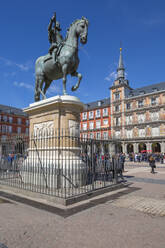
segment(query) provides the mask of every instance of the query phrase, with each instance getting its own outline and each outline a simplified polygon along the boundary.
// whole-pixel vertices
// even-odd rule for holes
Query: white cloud
[[[0,57],[0,60],[3,61],[6,66],[14,66],[18,68],[22,71],[27,71],[32,67],[32,63],[31,62],[27,62],[24,64],[19,64],[15,62],[5,58],[4,57]]]
[[[25,88],[27,89],[34,90],[34,86],[33,86],[30,84],[25,83],[23,82],[19,82],[15,81],[13,84],[15,85],[13,86]]]
[[[117,72],[115,71],[112,72],[111,71],[107,77],[105,77],[106,82],[107,81],[111,81],[116,79],[117,77]]]

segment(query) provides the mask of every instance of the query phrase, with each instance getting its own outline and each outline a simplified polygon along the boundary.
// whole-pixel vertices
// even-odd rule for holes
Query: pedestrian
[[[151,173],[155,174],[153,173],[155,173],[154,168],[156,168],[155,161],[154,157],[151,155],[149,159],[149,165],[151,168]]]
[[[162,152],[160,155],[161,164],[165,163],[164,162],[164,156]]]

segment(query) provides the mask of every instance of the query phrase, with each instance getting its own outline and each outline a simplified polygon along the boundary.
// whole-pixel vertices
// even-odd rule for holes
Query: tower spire
[[[117,70],[117,80],[124,79],[125,79],[125,72],[124,74],[125,70],[123,62],[122,51],[122,47],[120,47],[120,51],[119,62]]]

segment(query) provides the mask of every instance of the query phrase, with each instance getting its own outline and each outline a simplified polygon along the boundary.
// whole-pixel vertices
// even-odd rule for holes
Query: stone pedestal
[[[58,188],[65,187],[72,187],[81,186],[86,183],[86,179],[84,176],[86,172],[86,166],[82,161],[80,155],[79,131],[80,119],[80,114],[83,110],[84,106],[77,97],[66,95],[62,96],[57,96],[37,102],[30,104],[30,106],[23,111],[29,115],[30,125],[30,138],[28,158],[26,160],[26,169],[28,163],[28,170],[32,165],[32,169],[35,174],[34,178],[37,179],[37,172],[40,177],[42,173],[44,178],[40,179],[36,181],[42,185],[46,183],[50,187],[54,187]],[[27,181],[26,170],[24,170],[24,181]]]

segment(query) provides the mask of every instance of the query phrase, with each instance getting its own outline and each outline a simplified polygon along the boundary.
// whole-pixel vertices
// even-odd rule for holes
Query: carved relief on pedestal
[[[46,133],[50,135],[51,134],[53,133],[54,129],[54,122],[52,121],[48,121],[46,122],[45,122],[34,124],[33,129],[34,135],[40,135],[45,133],[46,135]]]
[[[79,137],[80,131],[80,126],[78,121],[73,120],[69,120],[69,127],[70,135],[72,135],[78,137]]]

